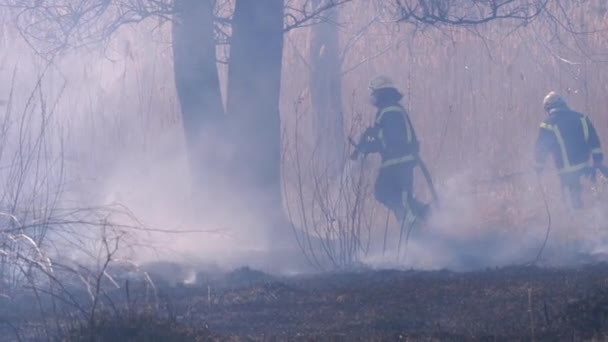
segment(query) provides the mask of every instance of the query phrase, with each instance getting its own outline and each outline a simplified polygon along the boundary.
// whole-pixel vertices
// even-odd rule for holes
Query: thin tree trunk
[[[220,155],[216,146],[220,141],[221,124],[224,114],[217,67],[214,34],[213,9],[215,0],[175,0],[175,7],[176,13],[173,25],[173,39],[174,71],[177,92],[181,107],[182,119],[184,127],[193,182],[197,189],[204,186],[205,190],[211,190],[210,184],[216,184]]]
[[[238,177],[241,199],[247,201],[247,209],[266,213],[268,220],[274,215],[282,216],[281,199],[280,165],[281,155],[279,102],[283,43],[283,0],[236,0],[233,19],[231,44],[228,74],[228,87],[227,110],[233,138],[238,146],[237,160],[233,165]]]
[[[342,103],[341,67],[339,51],[339,34],[337,25],[338,11],[336,6],[324,12],[325,19],[311,28],[310,55],[310,92],[313,114],[313,132],[316,145],[315,159],[319,164],[327,167],[329,177],[338,175],[341,171],[341,163],[344,143],[345,143],[343,122]],[[317,8],[328,5],[333,0],[312,0],[313,6]]]

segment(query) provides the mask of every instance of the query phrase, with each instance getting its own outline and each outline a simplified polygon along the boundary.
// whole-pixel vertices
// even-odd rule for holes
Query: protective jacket
[[[385,167],[402,163],[415,161],[417,155],[419,151],[419,144],[415,132],[408,115],[401,105],[393,105],[380,108],[376,114],[374,125],[366,131],[360,144],[363,153],[367,153],[380,152],[382,160],[382,167]]]
[[[603,157],[599,139],[595,129],[589,118],[582,114],[571,110],[566,106],[561,106],[551,110],[547,119],[541,123],[536,145],[536,156],[537,168],[541,170],[548,155],[552,154],[556,167],[561,175],[584,170],[588,165],[591,156],[595,165],[601,164]]]

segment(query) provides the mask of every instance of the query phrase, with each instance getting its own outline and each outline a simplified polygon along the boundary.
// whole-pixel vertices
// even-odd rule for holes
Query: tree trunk
[[[221,125],[224,115],[224,111],[221,94],[217,67],[214,34],[213,12],[214,0],[175,0],[175,7],[176,13],[173,24],[173,40],[174,70],[177,93],[180,102],[193,183],[195,191],[203,187],[207,192],[211,191],[211,184],[216,184],[217,175],[221,173],[218,169],[221,148],[215,148],[220,141]]]
[[[273,224],[282,219],[280,169],[281,152],[279,102],[283,43],[283,0],[236,0],[233,22],[228,75],[228,88],[227,109],[233,140],[238,146],[237,158],[233,166],[237,178],[234,184],[238,184],[240,199],[245,201],[244,206],[249,213],[264,213],[263,220],[273,220]]]
[[[313,114],[313,133],[316,144],[315,161],[326,168],[330,177],[338,175],[341,171],[343,155],[343,147],[345,142],[344,133],[342,109],[341,65],[339,53],[339,38],[337,25],[338,11],[336,6],[324,12],[325,19],[312,27],[310,46],[310,92]],[[328,5],[332,0],[312,0],[313,6],[317,8]]]

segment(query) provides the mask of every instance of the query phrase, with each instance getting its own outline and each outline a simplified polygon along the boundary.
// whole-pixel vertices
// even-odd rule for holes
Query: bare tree
[[[247,0],[237,0],[233,18],[230,56],[228,68],[228,81],[227,112],[229,116],[231,133],[228,137],[237,143],[238,148],[237,159],[233,166],[233,176],[240,189],[239,194],[247,198],[253,194],[258,198],[257,203],[266,202],[263,207],[279,208],[280,202],[280,126],[279,103],[283,43],[283,3],[279,0],[267,0],[255,3]],[[255,196],[249,205],[256,203]]]
[[[212,172],[205,172],[210,164],[216,165],[217,156],[212,155],[214,149],[203,148],[220,140],[212,138],[221,135],[221,124],[224,118],[224,110],[216,61],[216,43],[214,37],[214,1],[206,0],[175,0],[175,17],[173,23],[173,63],[177,94],[181,105],[182,120],[186,137],[192,173],[194,182],[205,180],[208,185],[215,184]]]
[[[336,176],[340,171],[342,165],[340,165],[342,149],[344,142],[344,129],[342,109],[342,93],[341,80],[342,72],[340,54],[338,22],[338,7],[334,7],[327,10],[321,20],[311,28],[310,48],[309,52],[310,64],[310,80],[309,85],[313,118],[313,138],[318,144],[317,162],[329,166],[330,176]],[[332,2],[327,0],[312,0],[314,8],[321,8]]]
[[[228,1],[158,0],[102,0],[56,1],[4,0],[0,3],[10,8],[21,33],[40,54],[48,57],[83,46],[108,42],[122,26],[156,18],[161,24],[173,20],[173,45],[176,88],[182,109],[182,116],[195,183],[208,185],[217,183],[214,175],[226,175],[226,171],[230,171],[231,182],[221,182],[222,191],[242,197],[247,189],[259,191],[275,206],[273,212],[280,211],[280,123],[278,105],[280,86],[282,47],[282,33],[309,24],[322,12],[351,0],[332,1],[314,9],[308,1],[302,4],[277,0],[259,2]],[[217,66],[216,44],[229,44],[227,92],[225,98],[227,118],[224,111]],[[236,162],[226,161],[226,149],[234,150]],[[223,125],[225,119],[229,120],[229,126]]]

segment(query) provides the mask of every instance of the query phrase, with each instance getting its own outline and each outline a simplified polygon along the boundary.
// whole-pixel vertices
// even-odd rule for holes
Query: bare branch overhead
[[[534,19],[545,11],[550,0],[396,0],[395,5],[397,21],[404,22],[411,22],[432,25],[473,25],[482,24],[493,20],[508,19],[524,21],[530,21]]]
[[[347,3],[354,0],[328,0],[322,5],[316,8],[313,5],[311,1],[305,1],[302,3],[298,2],[298,5],[291,5],[292,1],[287,1],[285,7],[285,23],[284,32],[287,32],[295,28],[303,27],[312,25],[324,19],[323,16],[327,11],[333,8]]]
[[[7,8],[15,13],[15,23],[23,37],[40,53],[47,54],[52,54],[67,48],[85,46],[91,44],[106,42],[119,28],[127,24],[140,22],[152,17],[168,19],[172,13],[172,0],[166,0],[25,0],[0,0],[0,7]]]
[[[171,20],[175,12],[172,0],[0,0],[0,6],[13,12],[16,27],[29,44],[40,54],[51,55],[67,49],[108,42],[116,31],[125,25],[138,23],[150,18],[160,18],[161,22]],[[285,2],[285,32],[295,28],[310,25],[320,21],[324,12],[353,0],[331,0],[319,7],[313,6],[311,1],[289,1]],[[215,30],[218,44],[226,44],[230,38],[230,28],[233,9],[233,0],[216,1]]]

